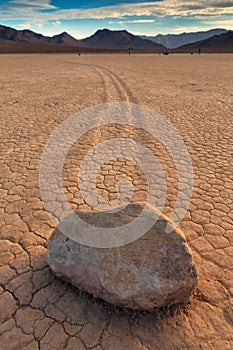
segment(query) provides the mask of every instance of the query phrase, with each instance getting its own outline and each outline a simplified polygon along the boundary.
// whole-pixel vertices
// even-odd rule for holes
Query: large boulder
[[[191,252],[188,246],[184,235],[180,229],[175,229],[165,216],[161,215],[158,220],[151,229],[139,239],[126,245],[114,248],[97,248],[85,246],[69,238],[60,231],[58,226],[51,235],[48,245],[48,264],[56,276],[89,293],[97,298],[101,298],[113,304],[130,308],[148,310],[158,307],[187,302],[198,282],[197,271],[193,262]],[[119,225],[124,230],[125,223],[134,219],[136,213],[140,212],[143,208],[142,204],[130,204],[125,211],[109,214],[77,213],[82,219],[93,225],[104,227],[112,227]],[[166,226],[170,226],[169,234],[166,230]]]

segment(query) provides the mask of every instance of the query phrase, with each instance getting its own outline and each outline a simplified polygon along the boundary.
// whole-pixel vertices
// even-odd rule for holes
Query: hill
[[[65,32],[62,33],[51,37],[36,33],[30,30],[17,30],[13,28],[0,25],[0,40],[4,41],[9,41],[19,43],[23,43],[46,44],[54,44],[70,46],[82,47],[86,47],[87,45],[81,41],[78,40],[72,37],[72,36]]]
[[[219,35],[227,32],[228,31],[224,29],[220,29],[216,28],[218,29],[212,29],[212,30],[189,33],[175,34],[170,34],[164,35],[160,34],[156,36],[142,36],[143,39],[147,39],[164,46],[169,49],[171,49],[179,47],[188,44],[207,39],[216,35]]]
[[[50,43],[60,44],[65,45],[72,46],[85,47],[89,46],[80,40],[78,40],[73,37],[66,32],[64,32],[62,33],[54,36],[50,38]]]
[[[205,40],[199,41],[195,43],[187,45],[184,45],[178,48],[173,50],[173,52],[198,52],[199,48],[203,53],[233,53],[233,31],[229,31],[223,34],[215,36]]]
[[[89,47],[96,48],[101,48],[116,49],[120,50],[124,49],[128,49],[130,48],[136,50],[154,50],[161,51],[165,49],[162,45],[154,43],[149,40],[143,39],[130,33],[125,30],[114,31],[106,29],[102,29],[104,30],[99,30],[93,35],[87,38],[82,40],[85,43],[89,45]]]

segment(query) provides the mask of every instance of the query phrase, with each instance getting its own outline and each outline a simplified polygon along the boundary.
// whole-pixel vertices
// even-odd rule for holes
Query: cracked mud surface
[[[123,350],[218,349],[229,350],[233,348],[233,274],[232,269],[233,247],[232,158],[233,154],[232,95],[233,67],[232,55],[170,56],[166,57],[149,55],[145,56],[99,55],[80,56],[72,55],[0,55],[0,116],[1,120],[0,137],[0,218],[0,350],[72,349],[83,350]],[[181,225],[191,248],[199,273],[198,289],[189,304],[185,307],[144,313],[123,311],[94,300],[55,278],[48,268],[46,258],[46,245],[53,228],[40,198],[39,185],[39,169],[42,152],[50,135],[61,122],[74,113],[84,108],[110,101],[127,101],[137,103],[153,109],[167,118],[177,129],[182,136],[190,152],[195,173],[193,196],[189,209]],[[118,159],[119,164],[106,164],[99,176],[98,185],[103,197],[114,199],[113,179],[117,179],[119,171],[135,181],[136,191],[135,200],[143,199],[147,188],[139,169],[135,172],[134,165]],[[78,145],[74,145],[67,158],[64,169],[64,190],[68,200],[74,209],[91,210],[79,196],[76,180],[79,157]],[[164,212],[169,215],[175,203],[177,174],[169,156],[161,145],[156,145],[162,158],[168,189],[168,196]],[[87,136],[85,152],[98,141],[94,133]],[[102,130],[101,138],[108,138],[112,130]],[[144,136],[152,148],[154,140],[149,140]]]

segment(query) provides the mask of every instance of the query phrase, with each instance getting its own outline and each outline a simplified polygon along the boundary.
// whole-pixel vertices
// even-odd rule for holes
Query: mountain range
[[[147,39],[164,46],[169,49],[171,49],[179,47],[188,44],[207,39],[216,35],[218,35],[228,32],[226,31],[228,30],[216,28],[218,29],[213,29],[206,31],[195,32],[191,33],[172,34],[162,35],[164,34],[159,34],[155,36],[140,36],[144,39]]]
[[[206,32],[190,33],[185,33],[178,35],[159,36],[160,43],[154,42],[155,36],[153,41],[147,38],[134,35],[125,30],[114,31],[107,29],[99,30],[91,36],[81,40],[77,40],[66,32],[56,35],[51,37],[36,33],[30,30],[17,30],[6,26],[0,25],[0,53],[13,52],[64,52],[97,51],[101,52],[108,51],[128,50],[129,48],[135,51],[156,52],[165,52],[170,45],[175,46],[179,43],[188,40],[188,44],[182,45],[172,50],[172,52],[197,52],[200,48],[202,52],[233,52],[233,32],[222,29],[217,29]],[[193,43],[194,38],[198,39]],[[171,43],[173,39],[173,45]]]
[[[68,33],[64,32],[58,35],[51,37],[36,33],[30,30],[18,30],[8,27],[0,25],[0,40],[9,40],[9,41],[25,43],[26,42],[30,43],[51,44],[60,44],[70,46],[86,47],[87,45],[83,42],[74,38],[70,35]]]
[[[229,31],[220,35],[216,35],[208,39],[199,41],[197,42],[182,46],[172,51],[175,52],[198,52],[200,49],[202,53],[233,53],[233,31]]]
[[[112,31],[107,29],[99,30],[94,34],[90,37],[82,40],[78,40],[73,37],[65,32],[55,36],[51,37],[40,34],[35,33],[30,30],[18,30],[8,27],[0,26],[0,40],[7,40],[13,42],[21,43],[42,44],[54,44],[70,46],[70,47],[91,48],[119,50],[126,50],[130,48],[136,50],[144,50],[151,49],[161,51],[165,49],[162,45],[158,44],[146,39],[143,39],[130,33],[125,30],[119,31]]]
[[[104,30],[99,30],[89,38],[83,39],[84,43],[93,48],[114,49],[126,50],[130,48],[136,50],[144,50],[151,49],[160,51],[166,49],[163,45],[155,43],[149,40],[141,38],[132,34],[125,30],[116,31],[112,31],[107,29],[102,29]]]

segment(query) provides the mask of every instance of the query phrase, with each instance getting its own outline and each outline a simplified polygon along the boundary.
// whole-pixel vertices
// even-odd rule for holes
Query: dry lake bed
[[[175,55],[109,55],[42,54],[29,55],[0,55],[0,58],[0,263],[0,350],[45,350],[49,349],[84,350],[143,350],[198,349],[229,350],[233,348],[233,145],[233,60],[231,54]],[[135,103],[158,112],[176,128],[186,144],[192,160],[194,172],[194,184],[191,202],[181,225],[193,254],[194,261],[199,273],[198,286],[188,305],[147,312],[128,311],[110,306],[83,293],[54,277],[48,267],[46,255],[47,241],[55,227],[44,208],[39,189],[39,171],[42,154],[51,133],[67,118],[82,109],[103,103],[116,101]],[[110,138],[114,131],[114,126],[109,130],[93,130],[71,148],[64,165],[63,184],[67,200],[73,208],[82,211],[92,210],[81,197],[77,184],[77,171],[82,156],[102,139]],[[140,169],[135,169],[133,164],[120,162],[114,166],[111,162],[103,167],[98,177],[98,187],[102,196],[109,200],[115,199],[116,195],[113,184],[119,172],[129,179],[134,179],[136,201],[145,199],[146,189]],[[164,170],[168,189],[164,211],[169,217],[175,204],[177,192],[177,172],[170,156],[164,147],[148,135],[138,133],[140,140],[156,151]]]

